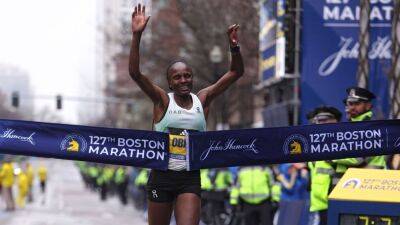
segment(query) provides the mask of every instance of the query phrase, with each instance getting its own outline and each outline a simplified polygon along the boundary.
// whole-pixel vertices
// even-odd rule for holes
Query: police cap
[[[330,119],[335,119],[338,121],[340,121],[342,116],[342,114],[339,110],[334,107],[328,106],[321,106],[316,108],[307,114],[307,119],[313,122],[314,123],[318,123],[318,121],[320,121]]]
[[[349,87],[351,88],[347,88],[346,91],[348,95],[343,101],[344,103],[351,102],[369,102],[376,97],[373,93],[368,90],[364,88],[356,87]]]

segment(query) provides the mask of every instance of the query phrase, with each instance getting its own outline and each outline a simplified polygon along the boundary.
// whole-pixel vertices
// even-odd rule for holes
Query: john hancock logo
[[[303,136],[298,134],[293,134],[295,135],[292,135],[287,138],[284,143],[283,150],[286,155],[296,155],[309,152],[308,151],[308,143],[307,139]]]
[[[87,143],[85,139],[81,136],[77,134],[70,134],[72,135],[67,135],[62,141],[60,146],[61,150],[69,152],[83,152],[85,151],[87,147]]]
[[[358,188],[361,184],[361,181],[357,178],[354,178],[350,179],[344,182],[342,186],[343,189],[354,189]]]

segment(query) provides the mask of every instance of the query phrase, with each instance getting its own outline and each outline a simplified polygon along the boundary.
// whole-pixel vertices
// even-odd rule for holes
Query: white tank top
[[[192,100],[193,104],[191,109],[185,109],[181,107],[175,102],[173,93],[168,93],[169,99],[169,104],[164,116],[163,117],[160,122],[159,122],[154,125],[156,131],[165,132],[172,134],[183,134],[182,131],[187,130],[206,131],[206,123],[204,114],[201,102],[195,94],[190,93]],[[186,150],[182,151],[182,150],[177,151],[171,150],[172,148],[170,146],[170,154],[168,166],[168,169],[173,170],[185,170],[187,167],[186,154]]]

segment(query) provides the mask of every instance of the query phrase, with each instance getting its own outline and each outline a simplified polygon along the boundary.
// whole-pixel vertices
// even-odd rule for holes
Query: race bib
[[[181,155],[186,156],[186,137],[183,135],[179,135],[169,134],[169,150],[170,154],[177,155]]]

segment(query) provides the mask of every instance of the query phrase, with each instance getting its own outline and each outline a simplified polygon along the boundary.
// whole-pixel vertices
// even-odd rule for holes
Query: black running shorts
[[[166,171],[152,170],[149,177],[147,185],[147,197],[150,201],[163,203],[172,202],[176,199],[179,194],[188,193],[194,193],[200,197],[201,193],[200,174],[200,170],[194,171],[176,171],[168,170]]]

